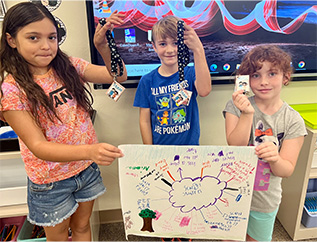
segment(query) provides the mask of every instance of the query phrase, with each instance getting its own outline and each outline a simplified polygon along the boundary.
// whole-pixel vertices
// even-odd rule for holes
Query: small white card
[[[114,81],[109,88],[107,92],[108,97],[109,97],[115,101],[118,101],[119,97],[121,96],[125,89],[125,87],[124,87],[116,81]]]
[[[250,92],[249,77],[249,75],[237,75],[235,81],[235,91],[241,90],[245,90],[244,91],[245,94]]]
[[[178,92],[172,97],[174,101],[175,101],[178,106],[180,105],[184,105],[188,106],[191,98],[192,92],[188,90],[184,89],[182,89]]]

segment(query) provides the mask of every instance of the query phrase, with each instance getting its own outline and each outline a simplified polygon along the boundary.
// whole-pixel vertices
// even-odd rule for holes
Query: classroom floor
[[[125,236],[124,228],[122,222],[118,222],[120,223],[113,223],[103,224],[100,226],[100,230],[99,237],[100,241],[126,241]],[[276,220],[275,225],[272,242],[273,241],[292,241],[291,237],[286,232],[281,224],[278,220]],[[136,236],[129,235],[129,241],[161,241],[161,239],[159,238],[144,237]],[[316,241],[316,239],[309,239],[311,240],[306,240],[309,241]],[[200,241],[198,240],[192,240],[195,241]]]

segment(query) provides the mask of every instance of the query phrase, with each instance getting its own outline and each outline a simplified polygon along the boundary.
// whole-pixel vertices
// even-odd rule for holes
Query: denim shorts
[[[247,230],[247,234],[257,241],[271,241],[274,228],[274,224],[278,210],[277,208],[276,210],[270,213],[265,213],[254,211],[250,211],[248,226]]]
[[[35,184],[28,178],[28,194],[27,198],[29,211],[28,220],[33,224],[40,226],[55,226],[71,216],[75,212],[78,207],[78,203],[83,202],[91,201],[103,194],[106,190],[103,184],[98,165],[94,163],[78,174],[70,178],[63,180],[46,184]]]

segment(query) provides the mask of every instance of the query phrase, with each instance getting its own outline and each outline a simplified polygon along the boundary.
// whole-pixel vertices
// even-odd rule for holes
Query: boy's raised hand
[[[184,24],[184,42],[188,47],[188,48],[194,52],[197,49],[203,49],[203,46],[197,34],[193,28],[189,26],[185,23]]]
[[[193,53],[195,70],[196,78],[195,85],[197,92],[199,96],[204,97],[208,95],[210,93],[211,89],[211,78],[209,69],[207,63],[206,59],[203,45],[194,29],[186,24],[184,24],[184,42],[187,46]]]

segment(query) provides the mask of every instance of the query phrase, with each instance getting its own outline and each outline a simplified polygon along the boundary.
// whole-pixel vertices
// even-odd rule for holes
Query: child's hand
[[[279,157],[278,146],[276,145],[272,142],[266,142],[261,144],[255,148],[255,152],[258,157],[270,163],[276,163],[279,159]]]
[[[118,10],[116,10],[106,19],[107,23],[106,22],[105,26],[108,26],[106,25],[111,26],[111,30],[113,29],[114,25],[120,25],[124,23],[125,22],[121,19],[126,16],[125,15],[125,14],[118,13]],[[108,28],[109,30],[109,27]]]
[[[254,113],[254,109],[249,100],[247,96],[243,94],[244,90],[239,90],[235,92],[234,92],[232,96],[233,101],[236,107],[243,113],[248,114],[252,114]]]
[[[90,145],[91,150],[90,148],[89,154],[92,160],[99,165],[103,165],[107,166],[112,164],[112,163],[116,158],[123,157],[123,155],[122,151],[118,148],[110,144],[104,143],[97,143],[99,144],[94,144]]]
[[[194,52],[197,49],[202,49],[203,51],[203,46],[199,38],[194,29],[189,26],[188,25],[184,23],[184,42],[188,47],[188,48]]]
[[[101,25],[99,22],[98,24],[95,31],[94,39],[94,43],[97,49],[98,49],[98,47],[106,44],[107,42],[105,35],[107,30],[111,30],[112,31],[114,27],[114,25],[120,25],[124,23],[125,22],[121,19],[126,15],[118,13],[118,12],[116,9],[106,20],[106,24],[102,26]]]

